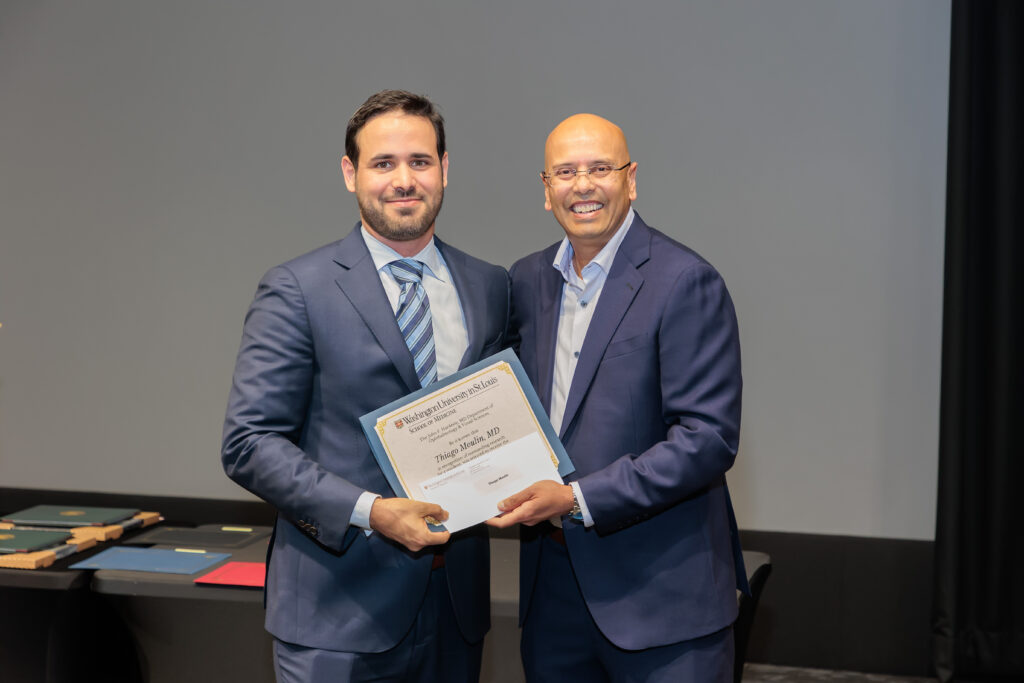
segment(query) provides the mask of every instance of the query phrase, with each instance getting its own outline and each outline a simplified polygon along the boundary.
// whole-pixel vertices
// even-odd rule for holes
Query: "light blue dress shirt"
[[[561,433],[567,398],[583,344],[606,279],[619,248],[636,215],[631,207],[622,224],[601,251],[577,274],[573,264],[574,251],[568,237],[564,238],[551,265],[562,274],[564,281],[559,317],[551,395],[550,418],[556,433]],[[581,490],[577,482],[571,482],[586,526],[593,526],[593,519],[588,510]]]

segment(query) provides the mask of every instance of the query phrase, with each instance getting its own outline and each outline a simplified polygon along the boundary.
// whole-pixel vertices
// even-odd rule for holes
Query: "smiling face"
[[[568,181],[550,177],[545,182],[545,209],[551,211],[566,233],[580,259],[580,267],[590,261],[611,238],[622,223],[636,195],[636,163],[631,163],[626,169],[615,171],[603,178],[594,178],[581,172]],[[545,172],[548,176],[562,168],[571,168],[579,171],[600,165],[618,168],[629,161],[629,150],[623,133],[614,123],[590,114],[580,114],[568,118],[556,127],[549,136],[545,148]]]
[[[419,252],[433,236],[435,219],[440,210],[447,181],[448,160],[447,153],[438,159],[436,134],[433,126],[427,118],[394,111],[379,115],[369,120],[357,134],[358,166],[346,155],[341,163],[347,189],[356,194],[362,223],[374,236],[404,256],[411,256]]]

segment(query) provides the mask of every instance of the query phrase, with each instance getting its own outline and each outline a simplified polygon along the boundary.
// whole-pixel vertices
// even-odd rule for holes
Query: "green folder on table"
[[[138,513],[138,509],[79,506],[45,505],[39,505],[3,516],[2,521],[30,527],[31,525],[64,527],[103,526],[115,524],[131,517]]]
[[[69,532],[58,530],[38,530],[0,529],[0,554],[33,552],[62,544],[72,536]]]

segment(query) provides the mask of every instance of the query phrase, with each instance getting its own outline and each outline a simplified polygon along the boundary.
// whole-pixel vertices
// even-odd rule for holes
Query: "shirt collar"
[[[607,275],[616,255],[617,251],[633,221],[635,212],[631,207],[621,225],[612,237],[589,264],[585,268],[595,264]],[[567,282],[571,282],[575,272],[572,263],[574,253],[570,240],[565,236],[557,251],[552,266],[559,271]]]
[[[360,230],[375,266],[378,272],[385,268],[390,262],[405,258],[390,247],[384,244],[371,234],[361,225]],[[440,280],[445,281],[445,270],[441,256],[433,236],[427,245],[418,253],[411,258],[422,262],[425,266],[424,272]]]

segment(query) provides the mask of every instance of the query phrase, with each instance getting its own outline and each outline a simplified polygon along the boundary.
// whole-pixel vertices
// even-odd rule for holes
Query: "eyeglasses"
[[[608,164],[599,164],[583,170],[579,170],[575,168],[565,167],[557,169],[551,174],[547,174],[542,171],[540,174],[543,180],[548,181],[554,179],[565,182],[571,182],[579,175],[587,175],[594,179],[600,179],[609,176],[612,172],[624,170],[632,164],[631,160],[617,169]]]

